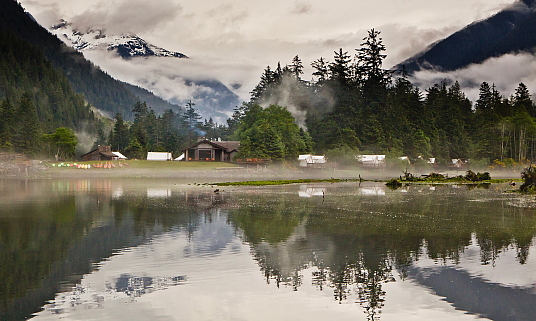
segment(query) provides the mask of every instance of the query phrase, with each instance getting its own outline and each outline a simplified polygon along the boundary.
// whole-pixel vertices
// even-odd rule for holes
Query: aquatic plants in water
[[[523,170],[521,174],[521,178],[522,178],[524,183],[520,186],[520,191],[526,193],[535,193],[536,191],[536,165],[531,165]]]
[[[402,185],[402,183],[456,183],[479,182],[490,181],[491,177],[488,172],[480,173],[481,172],[475,173],[471,170],[467,170],[465,176],[460,175],[451,177],[438,173],[433,172],[427,175],[423,175],[422,177],[417,177],[410,173],[405,171],[403,176],[400,176],[399,179],[393,179],[389,180],[386,184],[387,186],[396,188]]]

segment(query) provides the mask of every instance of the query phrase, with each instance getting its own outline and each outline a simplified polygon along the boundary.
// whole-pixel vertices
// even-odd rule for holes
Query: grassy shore
[[[179,170],[209,170],[232,169],[237,169],[241,168],[233,164],[218,162],[195,162],[173,161],[157,161],[135,160],[128,160],[124,161],[113,161],[109,162],[103,161],[73,162],[54,163],[49,167],[54,170],[80,170],[75,166],[70,166],[79,164],[86,165],[92,165],[91,170],[105,170],[138,169],[170,170],[168,169]],[[116,166],[109,169],[105,168],[95,168],[94,165],[103,165],[108,163],[112,164]]]
[[[328,179],[307,179],[285,180],[271,180],[249,181],[230,182],[218,183],[214,183],[210,185],[223,186],[256,186],[275,185],[279,185],[311,183],[323,183],[321,182],[333,183],[350,182],[361,181],[358,179],[337,179],[332,178]]]
[[[262,166],[252,166],[248,168],[240,167],[235,164],[219,162],[188,162],[166,161],[127,160],[107,162],[114,164],[113,168],[93,167],[96,165],[108,163],[103,161],[51,163],[43,163],[35,164],[25,169],[20,168],[18,163],[13,163],[11,167],[3,170],[0,165],[0,178],[73,179],[110,178],[164,178],[179,179],[184,178],[201,184],[219,182],[220,186],[231,186],[278,185],[300,183],[360,181],[386,182],[395,177],[400,176],[400,171],[366,170],[358,168],[352,169],[327,170],[315,169],[302,169],[292,164],[272,164],[266,167]],[[488,183],[497,183],[506,182],[519,177],[517,173],[496,172],[491,175],[501,180],[492,180]],[[87,169],[79,168],[73,164],[92,165]],[[440,183],[436,181],[422,181],[421,184]],[[451,176],[465,173],[453,172]]]

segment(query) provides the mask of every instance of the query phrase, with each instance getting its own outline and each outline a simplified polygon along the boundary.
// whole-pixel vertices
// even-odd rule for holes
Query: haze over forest
[[[165,30],[192,8],[190,3],[161,2],[168,11],[143,2],[113,2],[94,10],[76,2],[63,4],[59,1],[22,2],[44,27],[61,15],[68,15],[79,28],[104,28],[111,32],[136,32],[160,46],[183,53],[190,58],[152,57],[125,59],[111,50],[83,54],[100,66],[93,65],[41,27],[12,0],[2,0],[5,11],[1,18],[5,46],[4,65],[17,66],[26,77],[13,79],[13,73],[5,68],[0,95],[3,101],[2,147],[32,154],[45,152],[34,147],[38,140],[60,127],[67,127],[88,138],[83,148],[67,153],[71,157],[98,144],[109,144],[132,157],[141,158],[147,150],[171,151],[176,155],[200,136],[242,141],[241,156],[278,160],[295,159],[299,153],[325,153],[334,157],[351,160],[356,153],[386,153],[393,156],[436,157],[444,163],[453,158],[468,158],[489,164],[533,160],[536,149],[535,107],[532,98],[534,75],[530,66],[534,57],[528,49],[530,45],[521,35],[532,30],[534,2],[528,0],[508,5],[473,2],[482,21],[474,23],[423,51],[426,46],[413,43],[412,50],[407,49],[408,39],[435,40],[463,27],[465,20],[447,26],[445,20],[437,19],[435,27],[448,31],[424,37],[431,22],[418,18],[419,27],[413,33],[399,21],[395,31],[387,23],[384,30],[372,28],[354,33],[343,41],[327,41],[334,29],[319,30],[311,36],[322,42],[308,40],[299,28],[289,34],[295,41],[281,49],[277,55],[268,49],[264,55],[252,55],[246,64],[248,49],[231,58],[216,55],[214,48],[225,48],[231,41],[237,50],[246,47],[260,51],[269,43],[272,48],[286,39],[283,35],[276,43],[255,36],[268,36],[267,30],[253,27],[247,23],[259,8],[254,8],[235,23],[248,30],[229,28],[236,37],[224,37],[203,54],[198,51],[211,39],[206,28],[199,27],[199,35],[181,39],[183,49],[177,47],[178,40]],[[195,100],[185,105],[172,105],[139,88],[132,87],[108,77],[118,71],[111,66],[120,64],[123,74],[130,66],[151,73],[155,64],[171,68],[169,76],[197,78],[196,82],[219,81],[245,101],[244,105],[224,111],[230,118],[211,119],[199,111]],[[486,30],[497,32],[504,23],[511,26],[500,40],[509,44],[508,50],[497,50],[499,44],[487,42],[487,46],[495,48],[471,65],[466,63],[454,71],[446,65],[433,64],[434,58],[448,52],[453,60],[464,57],[465,44],[486,36]],[[280,15],[296,15],[298,20],[317,15],[321,3],[296,4],[291,11]],[[34,108],[36,119],[25,119],[25,128],[35,128],[30,136],[13,128],[9,120],[22,121],[16,114]],[[402,30],[408,31],[405,44],[397,46],[391,37]],[[143,9],[150,10],[134,25],[124,19]],[[223,12],[232,13],[237,2],[212,14],[217,22]],[[391,15],[390,7],[376,19],[383,22]],[[212,69],[215,64],[222,66],[237,58],[240,63]],[[36,80],[40,83],[41,91],[29,91]],[[114,119],[114,123],[94,114],[98,111]],[[456,49],[457,43],[460,51],[438,51],[441,46]],[[332,19],[327,15],[317,21],[320,26]],[[281,60],[287,48],[292,48],[295,53]],[[411,1],[408,6],[423,14],[416,6],[420,1]],[[504,61],[509,67],[509,73],[499,72]],[[49,135],[49,153],[57,142]],[[458,18],[475,19],[474,14],[465,13]],[[395,69],[389,67],[415,54]],[[341,20],[339,32],[350,27]],[[60,90],[54,77],[64,79]],[[279,29],[274,27],[272,37],[279,37]],[[34,47],[23,51],[27,54],[19,55],[23,46]],[[452,8],[442,14],[460,13]],[[25,59],[27,55],[38,55],[45,57]],[[524,48],[517,43],[520,39],[525,40]],[[99,64],[104,56],[110,63]],[[270,57],[276,58],[260,67]],[[212,100],[215,110],[219,104]],[[158,91],[157,85],[150,90]]]

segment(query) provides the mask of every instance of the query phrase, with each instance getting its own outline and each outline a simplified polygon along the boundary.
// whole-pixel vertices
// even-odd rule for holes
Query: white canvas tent
[[[113,152],[111,153],[117,156],[113,158],[116,158],[114,159],[121,160],[125,160],[128,158],[121,153],[119,152]]]
[[[150,161],[167,161],[172,160],[172,154],[168,152],[148,152],[147,156],[147,160]]]
[[[299,166],[302,167],[322,166],[322,165],[327,163],[327,160],[325,156],[317,155],[305,154],[307,155],[299,155],[298,159],[299,161]]]
[[[356,156],[355,156],[357,161],[364,167],[377,168],[383,168],[386,166],[385,159],[386,155],[358,155]]]

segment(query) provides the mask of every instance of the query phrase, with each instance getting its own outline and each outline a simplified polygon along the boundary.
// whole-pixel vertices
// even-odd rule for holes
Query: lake
[[[510,188],[507,183],[479,186],[457,185],[414,185],[392,190],[380,183],[367,182],[249,187],[218,187],[199,185],[180,180],[132,179],[80,179],[76,180],[0,180],[0,320],[11,320],[225,320],[473,320],[479,318],[494,320],[534,320],[536,313],[536,261],[534,243],[536,232],[536,197],[502,192]]]

